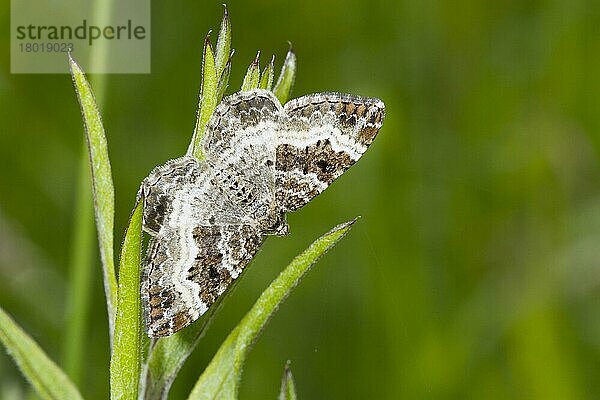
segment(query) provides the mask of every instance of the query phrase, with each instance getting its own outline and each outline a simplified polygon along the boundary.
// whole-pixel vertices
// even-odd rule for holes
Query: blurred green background
[[[245,70],[259,48],[265,61],[275,52],[279,68],[290,40],[298,56],[298,73],[293,95],[332,90],[382,98],[388,113],[380,135],[364,158],[311,204],[289,216],[291,235],[269,239],[174,385],[171,399],[183,398],[232,327],[288,261],[329,228],[356,215],[364,216],[348,237],[319,262],[275,316],[251,352],[243,375],[241,399],[276,398],[284,361],[290,359],[301,399],[467,399],[594,399],[600,396],[600,3],[596,1],[389,1],[251,2],[228,1],[235,52],[230,88],[239,87]],[[7,1],[0,14],[0,110],[0,303],[60,363],[63,356],[76,186],[83,135],[81,116],[68,75],[9,75],[9,9]],[[152,73],[147,75],[107,75],[103,110],[116,189],[116,243],[120,239],[140,181],[154,166],[185,152],[195,121],[203,39],[209,28],[217,31],[223,11],[220,2],[153,2],[152,7]],[[87,399],[105,399],[108,392],[108,347],[106,314],[96,249],[81,385]],[[28,388],[4,350],[0,354],[0,397],[25,397]]]

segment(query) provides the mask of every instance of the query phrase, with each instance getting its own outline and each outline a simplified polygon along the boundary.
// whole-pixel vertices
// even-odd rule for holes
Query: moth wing
[[[140,194],[144,200],[143,229],[152,236],[144,262],[142,276],[142,301],[147,332],[152,337],[167,336],[195,321],[214,301],[241,272],[258,248],[262,240],[260,233],[244,222],[247,218],[239,207],[225,196],[210,167],[206,162],[187,156],[169,162],[154,169],[141,185]]]
[[[263,238],[260,232],[250,225],[218,225],[208,226],[199,225],[191,227],[164,231],[158,236],[151,239],[144,265],[142,283],[142,300],[144,320],[148,335],[152,337],[163,337],[168,336],[186,327],[203,315],[208,309],[243,271],[261,245]]]
[[[166,225],[188,224],[187,220],[201,221],[199,223],[211,224],[215,223],[223,225],[244,223],[246,217],[241,209],[223,193],[223,188],[218,183],[213,171],[207,163],[188,156],[184,156],[167,162],[163,165],[156,168],[144,180],[141,185],[138,197],[143,195],[144,205],[143,227],[146,232],[154,236],[158,235]]]
[[[337,93],[319,93],[305,96],[289,101],[284,108],[284,116],[277,138],[275,170],[276,200],[283,211],[293,211],[303,206],[326,188],[360,158],[373,141],[383,123],[386,108],[381,100]]]
[[[239,92],[224,98],[211,117],[205,135],[202,140],[202,147],[208,163],[213,166],[216,178],[224,188],[231,201],[236,202],[246,215],[256,218],[264,214],[274,201],[275,193],[274,173],[275,155],[275,140],[282,113],[282,106],[270,91],[258,89],[245,92]]]

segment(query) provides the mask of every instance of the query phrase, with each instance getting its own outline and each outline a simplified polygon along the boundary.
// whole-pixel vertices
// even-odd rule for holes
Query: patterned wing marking
[[[260,90],[234,94],[222,101],[211,118],[203,143],[206,159],[200,161],[188,156],[171,161],[153,171],[142,183],[139,194],[144,196],[144,230],[152,236],[143,268],[142,292],[143,310],[148,334],[153,337],[168,336],[190,324],[201,316],[242,272],[262,243],[263,235],[275,232],[282,234],[287,230],[283,212],[297,209],[321,192],[362,156],[376,135],[384,118],[384,105],[378,100],[335,94],[316,94],[293,100],[283,109],[271,92]]]
[[[264,132],[257,129],[262,122],[277,122],[279,117],[282,113],[282,107],[274,95],[268,90],[255,89],[247,92],[239,92],[226,97],[220,103],[211,117],[205,135],[202,140],[203,149],[208,158],[217,159],[229,159],[229,157],[223,157],[223,154],[232,155],[236,153],[234,148],[239,145],[240,140],[244,140],[246,145],[253,144],[263,145],[262,138],[266,137]],[[265,133],[274,139],[275,131]]]
[[[305,96],[288,102],[284,108],[285,116],[277,138],[275,172],[276,200],[283,211],[293,211],[301,207],[324,190],[337,178],[359,159],[373,141],[383,123],[385,107],[381,100],[336,93],[319,93]]]
[[[206,134],[202,142],[208,163],[214,168],[216,178],[223,189],[223,194],[240,207],[249,216],[254,220],[259,219],[275,205],[274,165],[275,161],[275,139],[282,113],[281,105],[271,92],[264,90],[254,90],[246,92],[240,92],[224,98],[215,111],[209,122]]]
[[[186,220],[193,220],[206,225],[217,223],[221,225],[230,224],[241,224],[246,217],[243,211],[233,202],[221,194],[221,190],[213,171],[206,162],[199,161],[192,157],[185,156],[168,162],[154,169],[142,183],[137,197],[144,195],[144,214],[143,227],[145,231],[154,236],[158,235],[165,225],[177,225],[181,223],[187,224]]]
[[[143,193],[144,197],[144,229],[149,233],[154,235],[158,234],[164,224],[164,220],[170,210],[173,200],[176,188],[186,183],[194,173],[197,164],[192,158],[179,158],[181,159],[171,160],[161,166],[154,169],[142,183],[138,195],[138,199]]]
[[[230,225],[228,226],[197,226],[170,232],[163,231],[162,235],[151,240],[143,271],[142,290],[143,313],[148,335],[152,337],[161,337],[168,336],[189,325],[203,315],[217,299],[242,272],[244,268],[250,261],[262,243],[262,234],[250,225]]]

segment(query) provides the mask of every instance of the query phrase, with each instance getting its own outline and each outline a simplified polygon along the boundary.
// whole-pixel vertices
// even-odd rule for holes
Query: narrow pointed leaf
[[[209,39],[209,35],[205,40],[203,55],[202,80],[196,124],[192,140],[188,153],[199,159],[204,157],[201,146],[202,138],[209,120],[217,105],[217,89],[218,83],[215,66],[215,60],[213,51]]]
[[[44,399],[61,400],[72,400],[83,399],[78,390],[63,371],[52,361],[33,339],[22,330],[4,310],[0,306],[0,339],[7,351],[11,356],[19,367],[25,377],[31,384],[39,396]]]
[[[217,41],[216,49],[215,54],[215,59],[216,75],[220,80],[226,67],[228,60],[230,52],[231,46],[231,27],[226,6],[225,6],[223,19],[221,25]]]
[[[287,54],[279,76],[277,82],[273,91],[275,95],[279,100],[281,104],[285,104],[289,98],[295,80],[296,70],[296,57],[291,46]]]
[[[141,365],[142,336],[141,317],[140,281],[141,261],[142,231],[143,198],[137,204],[133,212],[128,225],[122,247],[119,272],[119,291],[115,329],[114,346],[110,366],[110,388],[112,400],[123,399],[137,400],[138,396]]]
[[[115,272],[113,248],[114,210],[114,190],[106,138],[100,114],[90,86],[82,70],[69,54],[70,69],[75,88],[83,117],[90,160],[96,222],[101,259],[103,268],[104,286],[107,304],[111,343],[113,338],[117,288],[117,282]]]
[[[256,56],[255,60],[251,64],[248,69],[245,76],[241,87],[241,91],[248,91],[257,88],[259,83],[260,75],[260,69],[259,62],[260,50]]]
[[[349,230],[355,220],[339,225],[315,241],[301,254],[292,261],[269,286],[262,294],[250,310],[233,330],[225,340],[208,366],[196,383],[188,399],[192,400],[205,399],[233,399],[237,397],[242,368],[249,350],[268,321],[292,290],[320,257],[340,240]]]
[[[282,377],[279,398],[279,400],[295,400],[297,399],[294,380],[291,372],[290,365],[290,361],[288,360],[285,366],[284,371]]]
[[[234,51],[232,50],[231,54],[220,77],[217,89],[217,105],[221,101],[224,96],[228,86],[231,70],[231,62]]]
[[[260,80],[259,87],[263,89],[270,90],[272,86],[274,77],[274,56],[273,56],[270,63],[264,69]]]

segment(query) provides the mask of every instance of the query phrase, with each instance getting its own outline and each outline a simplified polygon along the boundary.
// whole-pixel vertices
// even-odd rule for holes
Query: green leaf
[[[315,241],[300,255],[295,258],[280,274],[261,295],[251,309],[229,335],[196,383],[188,399],[192,400],[203,399],[233,399],[237,397],[238,390],[243,365],[246,357],[251,347],[270,318],[293,289],[321,256],[338,242],[349,230],[356,219],[336,227]]]
[[[115,272],[113,248],[114,210],[114,190],[106,138],[100,114],[90,86],[82,70],[69,54],[70,69],[81,110],[84,123],[91,167],[95,214],[101,259],[103,267],[104,285],[107,304],[111,343],[113,338],[117,290],[117,282]]]
[[[282,377],[279,398],[279,400],[295,400],[297,399],[294,380],[291,372],[290,365],[290,361],[288,360],[285,366],[284,371]]]
[[[83,399],[75,385],[71,382],[67,376],[46,354],[32,338],[23,331],[0,306],[0,339],[7,351],[13,358],[27,380],[32,384],[38,395],[45,399],[66,400],[72,400]]]
[[[188,153],[201,160],[204,156],[202,149],[201,143],[207,124],[217,105],[217,89],[218,83],[215,66],[215,60],[213,51],[209,40],[209,36],[207,36],[204,43],[203,60],[202,77],[201,92],[199,97],[199,101],[196,124],[192,140],[188,149]]]
[[[254,60],[250,65],[243,80],[242,86],[241,87],[241,91],[248,91],[257,88],[259,83],[260,75],[260,70],[259,61],[260,51],[258,51],[256,56]]]
[[[220,77],[217,89],[217,105],[221,101],[225,94],[225,92],[228,86],[231,69],[231,61],[234,53],[233,49],[231,54],[226,64],[223,72]]]
[[[140,285],[142,234],[143,199],[140,199],[136,205],[127,227],[121,253],[119,275],[119,291],[115,329],[114,345],[110,365],[110,388],[112,400],[121,399],[137,400],[138,396],[141,365],[142,335]]]
[[[224,5],[224,14],[219,33],[217,41],[215,57],[216,76],[221,80],[221,78],[228,62],[230,56],[231,40],[231,27],[229,19],[226,5]]]
[[[277,82],[273,91],[275,95],[279,100],[281,104],[285,104],[289,98],[295,80],[296,70],[296,57],[290,44],[290,48],[288,51]]]
[[[270,90],[272,86],[274,77],[274,56],[273,56],[270,63],[264,69],[260,79],[259,88],[263,89]]]

